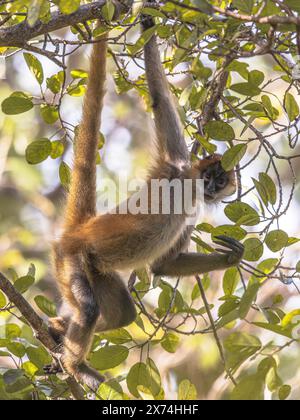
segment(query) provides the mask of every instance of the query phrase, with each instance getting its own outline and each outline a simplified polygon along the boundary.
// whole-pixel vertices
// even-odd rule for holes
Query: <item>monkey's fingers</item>
[[[63,371],[61,367],[58,363],[52,363],[54,364],[45,365],[43,368],[44,373],[48,375],[56,375],[58,373],[62,373]]]
[[[213,242],[217,244],[225,247],[231,249],[231,250],[236,252],[240,252],[244,251],[244,246],[238,241],[232,238],[230,238],[224,235],[219,235],[218,237],[217,235],[213,241]]]

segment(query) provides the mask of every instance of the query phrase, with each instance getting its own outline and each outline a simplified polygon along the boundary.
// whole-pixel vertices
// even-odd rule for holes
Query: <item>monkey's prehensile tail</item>
[[[105,92],[106,70],[107,40],[107,34],[101,37],[93,46],[90,62],[90,69],[87,87],[83,107],[83,114],[75,142],[74,165],[71,182],[66,207],[65,230],[72,229],[73,226],[77,226],[96,214],[96,157],[98,146],[101,117],[101,113],[103,105],[103,99]]]

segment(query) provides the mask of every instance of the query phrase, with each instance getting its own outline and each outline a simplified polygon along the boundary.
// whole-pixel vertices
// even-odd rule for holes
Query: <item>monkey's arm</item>
[[[181,160],[188,161],[189,157],[188,150],[184,139],[183,130],[179,117],[168,87],[168,82],[163,69],[157,44],[155,35],[146,43],[144,48],[146,75],[150,93],[152,100],[152,104],[159,147],[161,152],[166,152],[172,161]],[[142,27],[144,31],[154,26],[154,22],[152,18],[143,16]]]
[[[222,253],[216,252],[210,254],[190,253],[180,253],[175,259],[167,259],[152,267],[152,271],[157,275],[163,275],[172,277],[175,276],[189,276],[199,274],[201,274],[212,271],[225,269],[239,264],[243,256],[244,250],[244,246],[237,241],[221,235],[215,242],[222,246],[226,246],[230,250],[222,250]]]

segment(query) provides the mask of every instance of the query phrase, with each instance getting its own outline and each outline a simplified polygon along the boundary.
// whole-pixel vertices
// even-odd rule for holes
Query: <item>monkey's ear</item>
[[[207,169],[210,166],[221,161],[222,157],[222,155],[218,154],[213,154],[201,159],[200,159],[193,164],[194,168],[198,169],[199,171],[203,171]]]

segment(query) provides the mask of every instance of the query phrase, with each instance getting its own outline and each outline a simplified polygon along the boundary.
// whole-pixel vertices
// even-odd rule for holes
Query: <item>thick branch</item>
[[[58,12],[53,13],[49,22],[45,23],[39,21],[31,28],[26,21],[8,28],[4,28],[0,29],[0,47],[20,47],[30,40],[44,34],[48,33],[70,26],[90,20],[101,18],[101,8],[106,2],[106,0],[100,0],[89,4],[79,7],[77,11],[69,15]]]
[[[24,297],[18,292],[7,278],[0,272],[0,290],[2,290],[8,298],[10,302],[14,304],[35,332],[36,334],[36,338],[52,353],[56,353],[57,345],[49,333],[47,327],[44,322],[34,310]],[[80,386],[71,376],[66,381],[69,386],[71,391],[73,395],[76,400],[80,400],[84,399],[84,396]]]

